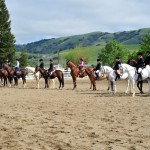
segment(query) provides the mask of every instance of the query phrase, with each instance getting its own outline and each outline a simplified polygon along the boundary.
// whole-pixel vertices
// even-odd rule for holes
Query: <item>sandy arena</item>
[[[125,95],[124,92],[126,88],[126,81],[117,81],[117,94],[108,94],[107,89],[107,80],[97,82],[97,91],[93,91],[89,89],[90,83],[88,79],[77,80],[77,90],[72,90],[73,85],[71,80],[65,80],[65,85],[64,89],[58,90],[58,82],[56,82],[56,89],[44,89],[44,80],[40,80],[40,89],[36,89],[36,84],[35,80],[27,80],[27,84],[25,89],[22,88],[22,83],[20,80],[19,86],[10,88],[6,87],[0,87],[1,92],[0,97],[0,149],[3,150],[150,150],[150,96],[138,94],[138,91],[136,87],[136,95],[133,99],[130,94]],[[144,85],[144,92],[148,91],[147,82]]]

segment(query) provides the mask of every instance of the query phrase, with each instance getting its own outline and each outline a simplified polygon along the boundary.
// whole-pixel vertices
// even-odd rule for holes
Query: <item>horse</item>
[[[111,67],[107,66],[102,66],[101,68],[101,72],[102,74],[106,74],[108,81],[108,87],[109,93],[113,92],[115,95],[116,91],[116,84],[115,80],[117,75],[116,74],[115,72]],[[120,79],[127,79],[128,75],[127,73],[122,73],[120,77]],[[128,82],[128,87],[129,85],[129,80]],[[126,92],[128,90],[127,88]]]
[[[4,64],[4,68],[8,73],[10,78],[14,78],[15,84],[17,87],[18,83],[18,78],[22,77],[20,78],[22,78],[24,89],[26,85],[26,80],[27,70],[24,68],[20,68],[20,70],[16,73],[14,69],[9,66],[8,64]]]
[[[141,80],[138,80],[137,85],[138,88],[141,94],[145,93],[143,91],[143,80],[139,81]],[[128,64],[133,67],[136,67],[137,63],[138,62],[134,59],[132,58],[128,60],[127,63]]]
[[[49,79],[55,79],[57,77],[59,81],[60,85],[59,83],[59,88],[63,87],[62,88],[64,87],[64,75],[62,71],[60,70],[55,70],[54,68],[54,71],[52,71]]]
[[[35,73],[35,68],[33,67],[26,67],[26,68],[28,72],[29,74],[29,72],[32,73],[36,80],[37,84],[37,88],[39,89],[39,82],[42,77],[40,71],[39,71]],[[56,80],[53,79],[49,80],[49,85],[51,80],[53,83],[53,88],[55,88],[55,81]]]
[[[70,74],[71,74],[73,82],[73,89],[75,89],[77,85],[76,82],[77,78],[79,74],[79,69],[74,63],[69,60],[68,62],[67,60],[66,67],[66,68],[70,68],[71,70]]]
[[[44,79],[45,79],[45,88],[48,88],[49,87],[48,80],[49,79],[54,79],[56,76],[58,79],[60,84],[59,87],[60,89],[62,87],[63,89],[64,85],[64,76],[62,71],[60,70],[55,70],[50,74],[52,75],[49,75],[47,70],[40,68],[42,67],[36,66],[35,69],[35,73],[37,73],[39,71]]]
[[[84,78],[82,77],[88,76],[91,82],[90,90],[92,87],[93,85],[93,90],[96,90],[96,84],[95,79],[96,81],[94,74],[94,68],[92,67],[87,67],[83,66],[80,70],[79,68],[79,77]]]
[[[0,84],[4,86],[7,85],[7,79],[9,79],[9,83],[10,83],[9,87],[11,87],[12,79],[9,78],[9,75],[7,71],[3,69],[0,69],[0,74],[1,82],[2,84]],[[4,83],[2,83],[2,82],[3,82]]]
[[[149,85],[149,89],[148,93],[150,93],[150,68],[149,66],[145,66],[147,67],[143,69],[141,68],[140,67],[137,74],[136,68],[131,66],[128,64],[121,64],[120,68],[119,68],[122,72],[126,72],[128,73],[128,77],[130,81],[132,90],[132,94],[133,98],[135,95],[135,91],[134,86],[136,81],[138,77],[138,73],[141,73],[142,79],[143,80],[147,80]],[[143,91],[140,92],[143,93]]]
[[[81,76],[81,72],[79,72],[82,68],[80,66],[80,70],[79,67],[76,66],[73,62],[69,60],[68,62],[67,60],[66,67],[66,68],[70,68],[71,70],[70,74],[71,74],[73,82],[73,90],[76,88],[77,84],[76,85],[77,78],[78,76],[82,78],[88,75],[86,74],[88,73],[84,74],[84,72]],[[96,86],[93,80],[94,87],[93,88],[95,91],[95,86]],[[91,90],[92,87],[92,82],[90,88]],[[80,75],[78,74],[80,73]]]

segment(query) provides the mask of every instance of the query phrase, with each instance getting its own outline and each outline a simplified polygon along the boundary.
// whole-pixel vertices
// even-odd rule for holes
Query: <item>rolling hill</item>
[[[70,36],[68,37],[54,38],[50,39],[46,39],[30,43],[29,43],[25,45],[16,45],[16,49],[17,51],[21,51],[23,48],[27,50],[28,53],[39,53],[43,54],[50,53],[54,53],[58,51],[58,50],[61,51],[68,49],[72,49],[80,45],[84,47],[93,46],[99,46],[104,45],[109,42],[113,40],[116,40],[126,45],[133,44],[140,44],[142,35],[143,36],[150,32],[150,28],[143,28],[143,29],[128,31],[118,32],[114,33],[102,32],[94,32],[86,34]]]

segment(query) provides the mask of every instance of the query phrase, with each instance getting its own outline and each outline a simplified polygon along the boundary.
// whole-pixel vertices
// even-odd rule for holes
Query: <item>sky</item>
[[[150,14],[149,8],[150,4],[150,0],[4,0],[10,15],[11,25],[11,31],[15,36],[16,44],[25,44],[37,41],[44,39],[63,37],[82,34],[99,31],[104,32],[109,32],[114,33],[114,32],[135,30],[143,28],[150,28],[150,20],[149,22]]]

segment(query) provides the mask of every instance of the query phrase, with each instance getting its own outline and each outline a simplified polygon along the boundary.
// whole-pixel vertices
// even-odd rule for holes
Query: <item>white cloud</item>
[[[59,37],[71,35],[87,33],[95,31],[114,32],[120,31],[124,30],[137,29],[145,27],[150,27],[150,22],[148,21],[150,17],[149,7],[150,1],[148,0],[110,0],[50,0],[27,0],[23,1],[13,0],[6,0],[6,4],[10,14],[10,18],[12,22],[12,31],[16,38],[17,43],[26,43],[31,42],[49,37]]]

